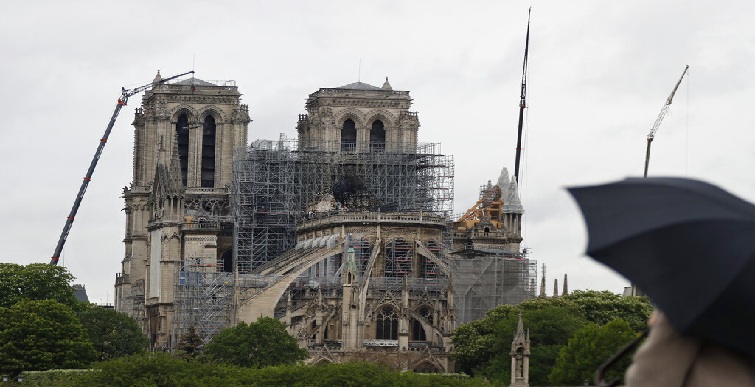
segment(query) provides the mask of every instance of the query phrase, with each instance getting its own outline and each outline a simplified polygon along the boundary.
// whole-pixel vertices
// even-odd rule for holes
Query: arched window
[[[426,341],[426,337],[425,332],[422,326],[420,321],[412,317],[411,322],[411,341]]]
[[[215,118],[210,115],[205,117],[203,128],[202,156],[201,167],[201,187],[205,187],[210,188],[214,187],[215,167],[215,155],[216,133],[216,127]]]
[[[176,125],[176,136],[178,151],[178,153],[182,182],[185,187],[187,183],[188,160],[189,138],[189,126],[187,114],[181,114],[178,118]]]
[[[398,340],[398,315],[392,306],[385,306],[377,313],[376,320],[376,333],[375,338],[379,340]]]
[[[341,130],[341,151],[346,152],[354,152],[356,148],[356,141],[357,135],[354,121],[352,119],[348,119],[344,121],[343,126]]]
[[[387,244],[384,256],[384,277],[402,277],[411,273],[413,250],[412,245],[402,239],[396,239]]]
[[[383,122],[379,120],[377,120],[372,123],[370,134],[370,150],[373,152],[380,152],[385,151],[386,134]]]
[[[428,341],[426,333],[421,323],[421,321],[415,318],[412,318],[411,325],[411,340],[416,341]],[[427,306],[423,306],[416,312],[419,314],[426,324],[433,325],[433,318],[431,309]]]

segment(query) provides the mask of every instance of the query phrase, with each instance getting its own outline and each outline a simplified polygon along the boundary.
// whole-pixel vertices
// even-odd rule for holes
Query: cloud
[[[121,86],[132,87],[149,82],[159,68],[164,77],[194,68],[201,79],[235,79],[252,114],[249,138],[276,138],[282,132],[293,138],[295,122],[309,93],[357,80],[380,86],[387,75],[395,89],[410,90],[421,122],[420,141],[442,143],[444,152],[455,156],[456,212],[462,212],[477,200],[479,186],[497,178],[502,166],[513,168],[523,48],[528,5],[491,1],[394,1],[356,2],[342,0],[329,2],[293,1],[286,4],[232,1],[210,2],[192,1],[97,3],[88,2],[12,1],[0,18],[0,78],[0,162],[4,193],[0,208],[4,220],[0,237],[0,261],[48,262],[84,174],[112,112]],[[748,199],[755,199],[755,183],[742,172],[753,163],[753,68],[755,37],[749,18],[755,6],[742,0],[723,4],[639,1],[620,3],[582,0],[574,2],[533,2],[522,198],[526,207],[524,245],[533,249],[532,257],[547,264],[551,274],[570,273],[570,287],[620,290],[627,282],[582,255],[585,239],[580,216],[562,188],[568,185],[596,183],[642,173],[647,133],[686,63],[692,72],[682,85],[652,147],[651,174],[689,175],[717,183]],[[124,254],[121,188],[131,181],[132,116],[141,99],[135,95],[119,117],[66,245],[65,260],[95,300],[112,299],[113,280]]]

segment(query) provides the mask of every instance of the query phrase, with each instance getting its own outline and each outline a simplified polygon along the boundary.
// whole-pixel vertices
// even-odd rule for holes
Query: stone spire
[[[568,295],[568,283],[567,274],[564,274],[563,286],[562,295]]]
[[[505,167],[503,167],[500,174],[499,178],[497,182],[502,191],[502,196],[508,195],[508,191],[510,179],[508,169]]]
[[[508,195],[504,199],[504,210],[507,212],[520,213],[524,212],[518,192],[518,185],[515,179],[513,177],[509,184]]]
[[[545,291],[546,285],[546,267],[544,263],[543,262],[542,269],[542,273],[539,296],[544,298],[545,296],[546,298],[546,289]]]
[[[345,259],[343,264],[343,268],[341,274],[344,284],[352,284],[356,280],[357,276],[357,268],[355,258],[355,251],[353,247],[349,247],[345,255]]]
[[[559,293],[558,292],[558,286],[557,279],[554,278],[553,296],[554,297],[558,297]]]
[[[522,316],[521,311],[518,315],[517,331],[516,329],[514,337],[514,342],[521,342],[525,340],[526,339],[523,324]]]
[[[502,170],[497,182],[498,185],[501,189],[501,197],[504,203],[504,212],[515,213],[523,213],[524,211],[519,196],[517,183],[514,178],[509,175],[508,169],[505,166]]]
[[[517,327],[512,343],[510,355],[512,359],[511,368],[511,382],[510,386],[514,386],[518,387],[529,386],[529,364],[530,348],[529,331],[524,330],[523,322],[521,313],[519,313]]]

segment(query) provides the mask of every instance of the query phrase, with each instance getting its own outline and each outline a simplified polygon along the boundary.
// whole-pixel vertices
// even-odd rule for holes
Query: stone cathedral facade
[[[170,84],[158,84],[144,95],[141,108],[136,108],[134,123],[133,180],[123,191],[126,218],[125,255],[115,286],[115,310],[128,313],[141,322],[154,348],[170,346],[170,328],[173,324],[174,292],[179,267],[186,259],[210,257],[224,259],[228,265],[220,270],[232,270],[232,229],[218,221],[230,218],[230,193],[234,152],[247,143],[247,128],[250,121],[247,106],[240,103],[241,94],[233,83],[218,85],[193,78]]]
[[[159,84],[146,93],[134,119],[133,181],[124,190],[126,220],[125,251],[121,272],[116,277],[116,309],[137,318],[150,339],[153,350],[173,350],[189,327],[195,328],[207,339],[224,327],[263,316],[277,317],[310,353],[312,362],[381,361],[398,369],[431,372],[452,372],[450,337],[460,312],[465,316],[478,316],[492,306],[534,296],[529,261],[519,253],[521,208],[515,183],[506,174],[498,184],[483,186],[480,201],[459,221],[452,224],[453,196],[453,159],[418,143],[419,119],[408,91],[394,91],[387,79],[381,88],[358,82],[335,88],[323,88],[311,94],[297,123],[295,141],[247,141],[250,109],[240,101],[241,95],[233,82],[207,82],[193,78],[169,84]]]

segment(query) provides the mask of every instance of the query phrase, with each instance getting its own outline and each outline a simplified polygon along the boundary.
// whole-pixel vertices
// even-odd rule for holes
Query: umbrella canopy
[[[755,357],[755,206],[713,185],[700,181],[682,178],[631,178],[602,185],[567,188],[581,209],[587,225],[588,241],[587,254],[615,270],[633,282],[661,308],[674,327],[683,334],[710,340]]]

